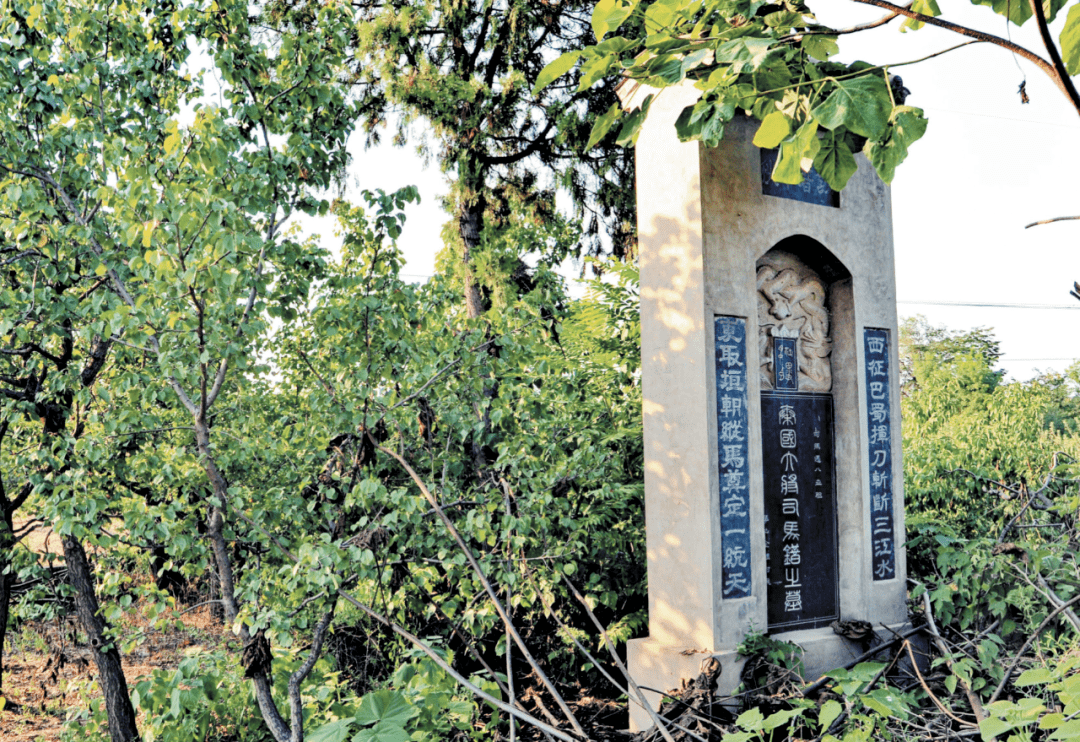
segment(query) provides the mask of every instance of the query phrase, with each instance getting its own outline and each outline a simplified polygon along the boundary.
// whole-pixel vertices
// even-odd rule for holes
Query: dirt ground
[[[3,655],[3,689],[0,693],[0,742],[57,742],[68,715],[83,705],[83,694],[99,698],[100,691],[93,682],[97,675],[89,648],[77,644],[74,616],[64,620],[28,623],[8,632]],[[125,616],[120,629],[128,636],[144,632],[145,639],[122,660],[129,685],[155,670],[176,667],[185,654],[230,638],[211,616],[209,605],[186,611],[182,605],[173,613],[185,628],[167,633],[154,630],[141,613],[141,606],[135,603]],[[42,556],[51,555],[54,564],[62,562],[62,548],[59,537],[48,528],[37,528],[22,543]],[[27,521],[15,523],[17,530]]]

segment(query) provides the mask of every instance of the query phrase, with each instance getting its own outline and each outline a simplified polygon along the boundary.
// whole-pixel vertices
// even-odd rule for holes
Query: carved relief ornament
[[[798,366],[798,390],[808,392],[830,392],[832,385],[831,358],[832,344],[825,286],[819,275],[793,255],[779,250],[772,250],[759,260],[757,270],[759,344],[761,389],[774,389],[774,337],[796,338],[796,354]]]

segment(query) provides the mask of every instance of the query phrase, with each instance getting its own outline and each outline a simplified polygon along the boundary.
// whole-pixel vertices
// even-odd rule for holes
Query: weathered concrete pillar
[[[890,191],[860,154],[858,171],[841,194],[832,193],[815,174],[801,187],[772,184],[770,157],[751,143],[758,122],[743,117],[730,124],[719,148],[678,142],[673,122],[699,92],[687,86],[666,90],[655,100],[637,145],[637,191],[640,255],[646,517],[650,636],[629,643],[630,670],[639,684],[662,691],[677,688],[681,679],[697,676],[702,660],[715,655],[721,662],[720,691],[732,693],[739,682],[740,662],[734,650],[749,630],[767,631],[804,647],[807,673],[813,675],[839,666],[862,651],[828,627],[837,618],[901,627],[907,619],[895,289]],[[631,703],[632,727],[650,727],[649,715]],[[633,105],[646,91],[624,91],[624,104]]]

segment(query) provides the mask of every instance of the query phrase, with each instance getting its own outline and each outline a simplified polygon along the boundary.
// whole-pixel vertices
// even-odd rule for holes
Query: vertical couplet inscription
[[[762,397],[762,420],[768,583],[768,621],[770,630],[823,626],[838,617],[835,501],[833,475],[833,420],[831,395],[821,394],[763,392]]]
[[[888,330],[865,328],[864,335],[865,373],[866,377],[869,446],[868,450],[871,510],[871,541],[873,577],[875,581],[892,579],[896,576],[893,507],[889,351]]]
[[[717,405],[717,418],[721,521],[723,556],[723,599],[747,598],[751,596],[751,551],[749,531],[749,484],[747,435],[748,419],[746,359],[746,319],[737,317],[717,316],[714,323]]]

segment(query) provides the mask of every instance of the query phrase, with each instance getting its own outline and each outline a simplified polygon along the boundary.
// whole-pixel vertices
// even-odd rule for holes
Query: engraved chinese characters
[[[775,385],[777,390],[798,390],[798,373],[795,349],[796,349],[796,338],[784,337],[773,337],[774,353]]]
[[[746,373],[746,319],[720,316],[715,318],[714,331],[715,342],[721,522],[723,557],[723,598],[728,599],[746,598],[751,596],[751,553],[749,523],[748,415]]]
[[[864,346],[867,399],[867,418],[871,517],[871,540],[873,577],[875,581],[893,579],[896,575],[893,503],[890,387],[888,331],[868,328],[864,330]]]
[[[762,389],[773,389],[782,369],[775,369],[775,360],[780,358],[774,347],[783,338],[791,339],[791,344],[796,346],[795,381],[792,386],[784,387],[809,392],[829,392],[832,388],[831,352],[832,345],[824,284],[816,273],[792,254],[780,250],[772,250],[758,261],[757,273],[760,374]]]
[[[831,395],[765,392],[762,396],[762,416],[768,589],[768,621],[770,629],[823,626],[838,617],[835,499],[833,476],[833,426]]]

